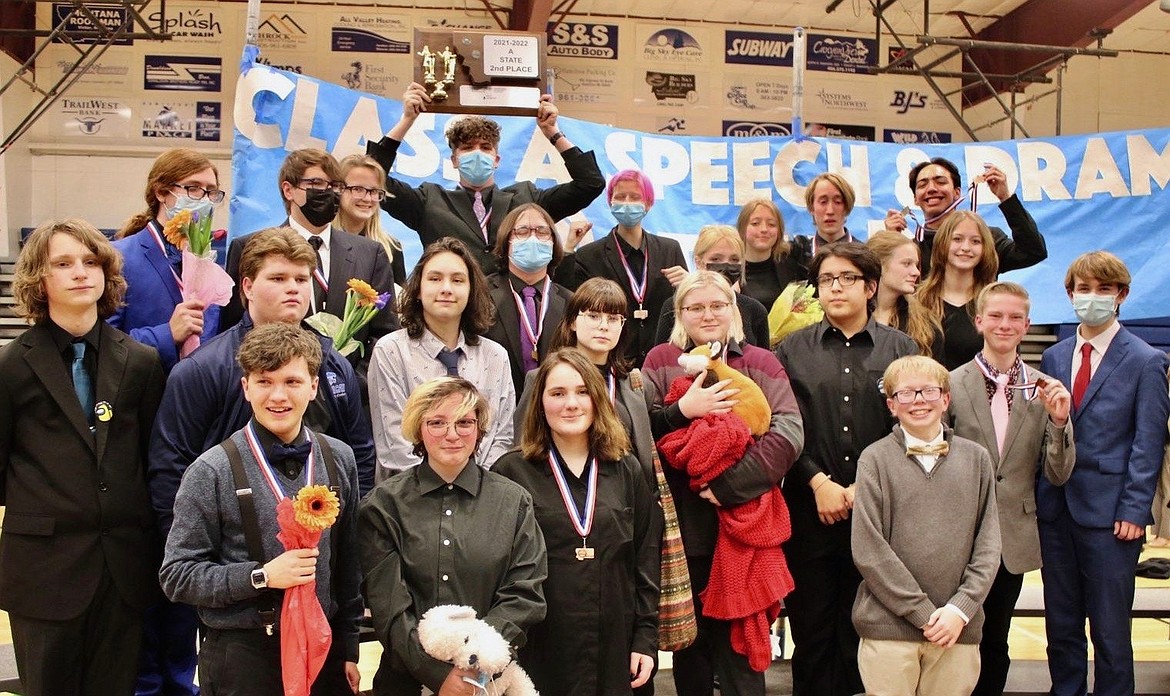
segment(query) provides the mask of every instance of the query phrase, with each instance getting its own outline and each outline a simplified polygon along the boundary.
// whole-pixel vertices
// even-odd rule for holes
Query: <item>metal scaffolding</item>
[[[922,34],[913,37],[914,45],[910,45],[893,27],[883,13],[896,0],[869,0],[875,19],[875,34],[880,46],[883,28],[903,52],[884,67],[870,68],[874,74],[916,74],[924,79],[959,125],[973,141],[979,141],[978,132],[1007,120],[1012,124],[1011,137],[1030,137],[1028,131],[1016,116],[1016,109],[1053,94],[1057,99],[1055,133],[1059,136],[1061,129],[1063,75],[1070,57],[1080,55],[1100,57],[1117,57],[1118,51],[1100,48],[1100,40],[1096,49],[941,37],[929,35],[930,1],[923,0],[923,21]],[[951,101],[951,97],[974,88],[984,88],[1002,109],[1004,116],[973,128]],[[1045,59],[1018,72],[1009,74],[989,74],[983,71],[969,53],[973,50],[1045,53]],[[1055,87],[1023,101],[1017,101],[1017,95],[1028,84],[1052,84],[1053,80],[1044,74],[1058,63]],[[943,90],[936,79],[959,78],[974,81],[949,92]],[[950,47],[943,54],[927,63],[919,64],[919,58],[931,47]],[[961,70],[942,70],[938,68],[961,55],[963,66]],[[993,84],[993,80],[1006,84],[1010,97],[1007,103],[1000,94],[1004,89]],[[833,0],[825,11],[832,12],[842,0]],[[974,31],[964,19],[963,23],[973,36]]]
[[[93,67],[109,47],[120,41],[138,39],[163,41],[172,37],[160,29],[166,22],[166,0],[159,0],[158,7],[161,17],[158,27],[149,25],[143,13],[152,0],[106,0],[96,3],[79,0],[33,0],[39,4],[53,3],[56,13],[52,29],[20,28],[0,28],[0,35],[36,37],[40,40],[35,50],[0,88],[0,97],[16,84],[24,84],[41,96],[39,100],[0,145],[0,154],[6,152],[17,140],[28,132],[39,118],[88,71]],[[55,83],[43,89],[36,80],[35,61],[54,43],[64,44],[74,50],[74,59]],[[110,22],[108,9],[118,8],[118,21]]]

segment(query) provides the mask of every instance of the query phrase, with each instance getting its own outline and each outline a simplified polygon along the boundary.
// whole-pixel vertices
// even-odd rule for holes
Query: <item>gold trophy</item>
[[[433,101],[430,110],[441,113],[463,113],[533,115],[537,112],[542,91],[551,90],[551,84],[542,89],[541,81],[548,78],[545,73],[546,37],[543,33],[452,29],[448,28],[415,28],[414,44],[419,58],[414,67],[414,81],[426,86]],[[432,47],[443,46],[441,51],[435,51]]]

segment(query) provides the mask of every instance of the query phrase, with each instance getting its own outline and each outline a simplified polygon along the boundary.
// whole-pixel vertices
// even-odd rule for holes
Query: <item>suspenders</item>
[[[245,539],[250,559],[262,565],[266,562],[258,517],[256,512],[253,493],[245,471],[240,450],[230,437],[221,443],[227,455],[232,471],[236,494],[241,514]],[[276,622],[276,590],[266,589],[261,591],[257,604],[261,621],[268,635],[272,635]],[[321,448],[331,490],[339,493],[337,466],[330,446],[325,438],[313,437],[314,442]],[[330,561],[331,570],[336,567],[337,533],[330,533],[331,556]]]

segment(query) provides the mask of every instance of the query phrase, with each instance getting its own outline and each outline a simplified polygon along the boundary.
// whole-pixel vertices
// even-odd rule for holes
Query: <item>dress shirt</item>
[[[288,222],[290,227],[307,241],[312,236],[317,236],[323,241],[319,253],[321,261],[321,273],[328,283],[330,268],[331,225],[327,225],[319,234],[315,234],[290,217]],[[316,293],[314,292],[309,294],[313,314],[321,310],[316,305]],[[316,279],[311,282],[316,288]]]
[[[797,483],[805,485],[818,473],[828,473],[839,485],[848,486],[855,482],[857,458],[867,446],[887,435],[893,424],[880,383],[887,366],[897,358],[918,353],[916,344],[906,334],[875,322],[871,315],[865,327],[849,339],[826,319],[815,325],[789,335],[777,348],[777,355],[786,370],[802,413],[805,432],[803,452],[790,473]]]
[[[374,347],[369,370],[370,404],[378,462],[377,482],[417,464],[421,458],[413,454],[414,446],[401,435],[402,410],[411,391],[428,380],[447,375],[447,370],[436,357],[446,345],[427,328],[418,339],[411,339],[404,328],[382,337]],[[472,383],[489,402],[490,424],[475,456],[476,463],[488,468],[513,445],[513,415],[516,398],[507,351],[497,343],[481,336],[477,345],[468,344],[461,332],[455,349],[463,351],[459,363],[459,375]]]
[[[93,383],[96,388],[97,378],[98,354],[100,339],[100,322],[96,322],[86,333],[80,336],[74,336],[51,320],[47,319],[47,324],[50,335],[61,357],[72,384],[72,365],[74,358],[72,348],[72,344],[80,340],[85,342],[87,346],[83,361]]]
[[[1091,369],[1090,380],[1099,367],[1105,353],[1120,330],[1121,326],[1115,319],[1110,326],[1092,339],[1087,341],[1083,338],[1079,326],[1076,332],[1076,339],[1073,353],[1072,368],[1070,375],[1072,384],[1076,384],[1076,379],[1081,367],[1081,356],[1082,346],[1086,343],[1092,344],[1093,349],[1090,355],[1090,361]]]
[[[903,430],[907,451],[912,447],[929,447],[941,444],[944,440],[944,430],[940,426],[939,431],[936,436],[929,440],[923,440],[914,436],[904,429]],[[912,455],[922,467],[927,474],[932,472],[939,459],[938,455]]]
[[[545,542],[537,525],[531,497],[521,486],[479,466],[466,465],[452,483],[445,482],[424,459],[417,467],[397,475],[373,491],[359,506],[358,532],[367,606],[372,614],[376,634],[384,646],[381,671],[408,673],[436,693],[452,666],[428,656],[421,650],[416,629],[418,621],[428,609],[441,605],[468,605],[515,647],[523,646],[526,630],[545,618],[545,604],[542,587],[547,573]]]
[[[614,234],[620,249],[630,267],[630,271],[637,282],[641,283],[643,279],[643,266],[646,262],[645,241],[645,233],[643,230],[642,243],[639,248],[635,248],[620,234]]]

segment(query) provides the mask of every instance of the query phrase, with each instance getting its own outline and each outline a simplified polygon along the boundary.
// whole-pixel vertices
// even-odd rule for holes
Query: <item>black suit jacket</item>
[[[645,320],[634,319],[633,313],[638,307],[618,252],[617,244],[612,229],[609,234],[582,247],[574,254],[567,254],[554,275],[554,280],[574,290],[592,276],[610,279],[622,287],[629,305],[625,330],[631,334],[626,340],[626,355],[637,367],[643,364],[646,355],[656,344],[656,331],[662,306],[673,297],[674,288],[661,272],[665,267],[680,266],[685,269],[688,265],[678,241],[643,232],[643,247],[649,254],[647,274],[651,277],[643,307],[650,313]]]
[[[490,187],[491,207],[487,243],[483,238],[478,221],[472,209],[472,198],[458,187],[451,189],[427,182],[416,188],[387,175],[386,188],[391,195],[383,199],[382,206],[390,215],[417,232],[424,247],[444,237],[451,236],[463,241],[472,252],[485,275],[504,272],[493,252],[500,223],[510,210],[527,203],[536,203],[546,210],[554,220],[558,221],[585,208],[603,192],[606,183],[592,152],[584,152],[575,147],[561,153],[571,181],[542,189],[529,182],[520,182],[504,187]],[[376,159],[389,174],[401,142],[384,137],[380,142],[367,142],[367,154]]]
[[[0,541],[0,609],[41,620],[62,621],[77,617],[92,601],[105,566],[124,602],[143,610],[159,596],[158,573],[161,547],[145,481],[146,455],[153,419],[161,399],[164,376],[158,353],[101,321],[95,386],[96,404],[109,403],[112,419],[95,421],[96,432],[92,434],[77,399],[69,372],[45,323],[34,326],[0,351],[0,504],[7,506]]]
[[[344,313],[348,280],[354,278],[364,280],[380,293],[393,291],[395,280],[390,262],[383,247],[373,240],[346,232],[335,225],[330,232],[330,262],[329,289],[325,302],[325,311],[340,317]],[[355,335],[355,339],[366,347],[362,356],[357,351],[349,356],[357,371],[363,386],[373,346],[380,337],[400,328],[393,300],[383,310],[374,316],[370,323]],[[236,283],[231,301],[220,313],[220,334],[239,322],[243,313],[241,298],[239,266],[244,247],[252,234],[233,239],[229,247],[226,270]],[[287,218],[281,226],[288,226]]]
[[[507,273],[493,275],[489,280],[491,287],[490,293],[496,308],[496,321],[483,335],[503,346],[508,352],[510,367],[517,399],[522,392],[526,375],[521,357],[520,319],[512,292]],[[554,282],[549,293],[549,306],[544,318],[543,326],[537,348],[541,361],[548,354],[553,337],[564,316],[568,301],[573,293]]]

